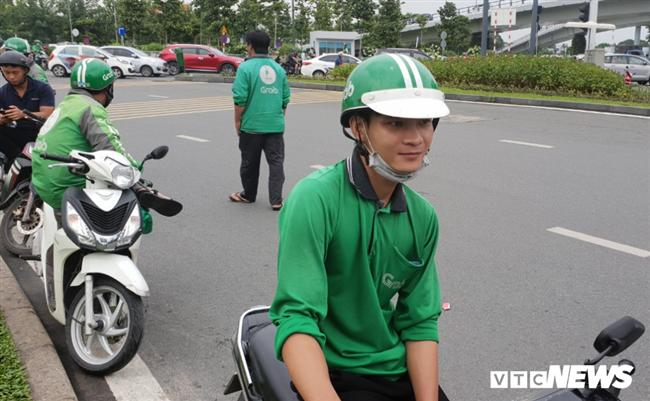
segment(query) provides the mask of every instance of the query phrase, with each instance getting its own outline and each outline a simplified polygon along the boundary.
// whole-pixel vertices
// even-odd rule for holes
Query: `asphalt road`
[[[490,371],[546,370],[550,364],[579,364],[596,353],[591,345],[601,328],[627,314],[650,326],[650,259],[549,232],[550,228],[559,227],[648,251],[650,247],[650,119],[532,108],[449,102],[453,115],[439,124],[431,150],[432,163],[411,185],[434,204],[442,226],[437,258],[444,300],[452,305],[441,319],[441,382],[452,401],[529,400],[540,390],[490,390]],[[175,219],[154,215],[154,232],[143,239],[139,264],[151,288],[144,339],[139,354],[170,400],[223,400],[223,386],[234,371],[229,344],[241,312],[253,305],[270,303],[274,294],[278,215],[269,208],[266,187],[267,168],[262,169],[258,202],[250,205],[231,204],[227,194],[241,189],[238,175],[239,157],[230,102],[230,85],[166,82],[162,80],[128,79],[117,83],[115,103],[109,108],[128,150],[139,158],[161,143],[171,146],[167,158],[147,164],[145,174],[158,188],[183,202],[186,209]],[[328,165],[346,157],[352,144],[342,135],[338,121],[337,93],[296,90],[287,116],[285,194],[316,165]],[[621,394],[624,401],[647,401],[650,389],[650,333],[610,363],[625,357],[634,361],[637,369],[632,386]],[[76,371],[74,383],[84,399],[111,399],[104,384],[90,384]],[[53,79],[58,99],[65,93],[65,80]],[[25,270],[21,262],[3,255],[14,271]],[[29,282],[29,271],[22,271],[22,284]],[[47,326],[54,335],[62,329]],[[182,134],[205,142],[180,138]]]

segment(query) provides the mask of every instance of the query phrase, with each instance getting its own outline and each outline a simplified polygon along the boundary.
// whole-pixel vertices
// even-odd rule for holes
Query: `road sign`
[[[228,30],[226,26],[227,25],[223,25],[220,29],[220,32],[221,36],[227,36],[228,34]]]
[[[444,40],[447,38],[447,33],[444,31],[440,33],[440,37],[443,41]]]
[[[118,28],[118,35],[122,37],[125,37],[126,35],[126,31],[125,26],[124,28],[123,26]]]
[[[442,39],[440,45],[441,48],[444,53],[444,51],[447,45],[447,41],[446,43],[445,39]]]
[[[490,22],[492,27],[501,26],[512,26],[516,25],[516,10],[513,8],[502,8],[498,9],[490,9]]]
[[[74,37],[77,37],[79,34],[80,33],[78,29],[74,28],[71,32]]]

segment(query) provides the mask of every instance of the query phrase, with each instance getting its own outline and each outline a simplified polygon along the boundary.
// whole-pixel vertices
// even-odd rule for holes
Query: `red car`
[[[174,51],[175,48],[181,48],[183,52],[185,70],[190,71],[207,71],[220,72],[228,74],[234,74],[239,66],[245,60],[241,58],[226,55],[217,49],[208,46],[189,44],[176,44],[168,46],[160,52],[159,57],[168,63],[169,72],[172,76],[178,74],[178,65],[176,61],[176,55]]]

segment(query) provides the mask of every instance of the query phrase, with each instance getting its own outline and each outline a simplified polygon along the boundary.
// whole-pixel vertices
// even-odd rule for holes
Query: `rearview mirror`
[[[148,154],[147,154],[143,160],[143,163],[148,160],[152,160],[150,159],[157,160],[163,158],[167,153],[169,149],[168,146],[163,145],[156,148]]]
[[[643,335],[645,328],[643,324],[630,316],[625,316],[607,327],[599,334],[594,343],[594,347],[598,352],[602,353],[611,347],[606,356],[612,357],[622,352],[635,342],[639,338]]]
[[[131,54],[132,59],[133,58],[138,59],[141,58],[136,54]]]

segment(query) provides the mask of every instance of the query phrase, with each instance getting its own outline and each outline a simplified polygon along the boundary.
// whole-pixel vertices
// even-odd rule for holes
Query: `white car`
[[[133,64],[129,59],[114,56],[96,47],[87,45],[59,45],[51,53],[49,58],[48,67],[56,77],[61,77],[68,76],[71,72],[73,67],[76,62],[87,58],[95,58],[100,59],[107,63],[114,72],[117,78],[123,78],[126,76],[136,74]]]
[[[167,64],[163,59],[156,57],[151,57],[144,52],[133,47],[119,46],[103,46],[101,49],[115,56],[128,59],[132,62],[136,73],[140,73],[143,77],[159,76],[168,73],[169,69]]]
[[[301,73],[302,75],[317,78],[322,78],[326,75],[328,71],[334,69],[338,54],[334,53],[326,53],[314,58],[302,61]],[[361,63],[361,60],[353,56],[344,54],[342,56],[344,64],[357,64]]]

